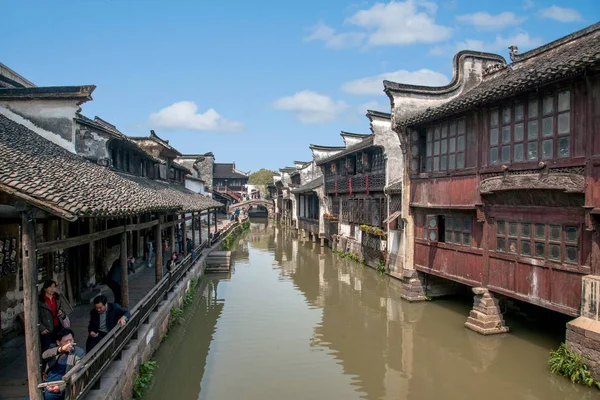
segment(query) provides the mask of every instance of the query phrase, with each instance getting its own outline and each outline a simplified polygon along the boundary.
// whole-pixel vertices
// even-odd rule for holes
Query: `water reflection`
[[[564,379],[550,375],[545,365],[548,353],[561,339],[530,326],[520,330],[524,333],[484,337],[463,328],[471,304],[453,299],[424,303],[408,303],[399,299],[400,283],[350,261],[342,260],[316,243],[298,241],[294,230],[263,223],[254,225],[236,248],[236,270],[231,279],[210,279],[192,315],[173,337],[169,336],[157,355],[160,367],[150,398],[257,399],[284,397],[290,399],[461,399],[482,396],[487,399],[597,399],[597,392],[574,386]]]

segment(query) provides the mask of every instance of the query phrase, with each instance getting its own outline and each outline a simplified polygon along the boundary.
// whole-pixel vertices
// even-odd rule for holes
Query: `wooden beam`
[[[161,225],[162,228],[165,229],[169,227],[173,226],[178,223],[182,222],[185,220],[182,218],[174,220],[171,221],[163,222]]]
[[[126,227],[126,231],[129,232],[142,230],[150,228],[158,224],[160,222],[157,220],[153,220],[151,221],[142,223],[138,223],[133,225],[127,225]]]
[[[38,326],[39,312],[37,294],[37,258],[35,250],[36,246],[36,231],[33,217],[30,212],[22,212],[22,219],[21,223],[22,235],[21,241],[22,245],[23,291],[26,350],[26,359],[28,378],[29,395],[31,400],[42,400],[42,393],[37,387],[41,381],[40,358],[40,336]]]
[[[62,240],[50,241],[38,244],[37,249],[37,254],[39,255],[58,250],[71,248],[119,234],[125,231],[125,227],[122,226],[117,227],[98,232],[78,236]]]

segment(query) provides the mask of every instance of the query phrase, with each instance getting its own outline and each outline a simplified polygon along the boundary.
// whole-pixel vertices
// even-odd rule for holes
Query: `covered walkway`
[[[28,394],[26,358],[24,336],[20,336],[5,344],[0,350],[0,400],[23,400]],[[129,301],[131,310],[155,286],[155,266],[148,267],[146,261],[138,260],[136,264],[136,272],[129,276]],[[85,349],[85,342],[87,338],[87,327],[89,319],[89,314],[92,304],[81,304],[74,307],[74,311],[69,316],[75,336],[75,341],[79,347]],[[109,302],[113,302],[113,295],[110,289],[102,284],[97,286],[98,294],[105,294],[108,298]],[[233,222],[223,219],[219,219],[217,227],[218,231],[222,231]],[[203,224],[202,233],[203,240],[207,238],[207,229]],[[172,252],[165,252],[164,262],[170,258]],[[196,244],[199,245],[198,235],[196,235]],[[214,233],[214,224],[210,230]]]

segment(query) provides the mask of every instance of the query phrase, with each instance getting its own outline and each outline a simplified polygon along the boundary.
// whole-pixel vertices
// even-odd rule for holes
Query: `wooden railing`
[[[62,377],[66,385],[65,394],[65,400],[80,400],[91,389],[98,389],[100,385],[100,379],[113,360],[119,359],[124,346],[132,339],[136,339],[139,328],[144,324],[148,324],[150,314],[158,309],[161,302],[167,299],[168,295],[200,257],[203,249],[213,244],[216,240],[210,241],[206,240],[193,250],[194,258],[190,253],[172,270],[164,275],[160,282],[154,286],[146,296],[134,306],[130,313],[130,318],[125,326],[116,326],[82,359],[78,365]],[[219,231],[216,238],[221,236]],[[227,232],[231,231],[228,227]]]
[[[311,233],[313,233],[318,235],[319,233],[319,220],[317,219],[313,219],[301,217],[299,217],[299,229],[303,229]]]

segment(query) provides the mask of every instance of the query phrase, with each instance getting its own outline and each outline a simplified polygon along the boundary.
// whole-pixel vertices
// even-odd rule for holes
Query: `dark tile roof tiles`
[[[307,183],[296,188],[292,189],[292,193],[299,193],[308,192],[313,190],[323,185],[323,177],[321,176]]]
[[[373,146],[374,142],[374,136],[370,134],[367,138],[355,144],[348,147],[343,151],[317,161],[317,165],[321,165],[326,163],[356,152]]]
[[[43,138],[36,133],[0,114],[0,190],[22,198],[39,207],[71,220],[78,216],[114,217],[154,211],[195,211],[222,206],[211,199],[194,193],[180,186],[117,173],[109,169],[90,162]]]
[[[484,80],[481,84],[471,90],[440,106],[415,113],[397,122],[398,126],[412,126],[440,119],[531,90],[558,80],[583,74],[589,68],[598,66],[600,62],[600,24],[596,24],[584,30],[518,56],[512,68],[506,68]]]
[[[248,176],[235,171],[233,163],[213,163],[213,179],[241,179],[248,178]]]

